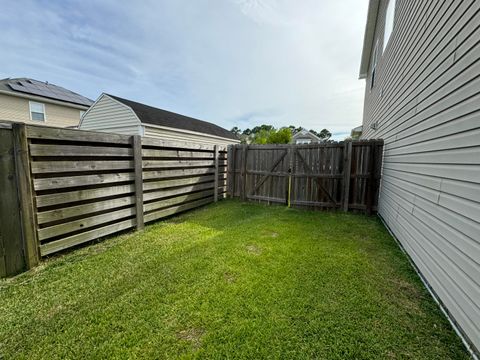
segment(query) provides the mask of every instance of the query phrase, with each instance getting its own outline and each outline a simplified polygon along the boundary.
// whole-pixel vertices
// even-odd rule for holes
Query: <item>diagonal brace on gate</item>
[[[253,195],[263,184],[269,176],[271,176],[272,175],[268,174],[266,175],[265,175],[256,183],[254,188],[250,194],[251,195]],[[276,160],[271,168],[271,169],[267,172],[272,173],[285,157],[287,155],[288,151],[286,149],[285,152]]]
[[[321,183],[319,178],[313,176],[313,171],[307,163],[304,158],[298,150],[299,149],[295,149],[295,153],[297,154],[301,161],[300,161],[303,167],[307,174],[312,175],[320,190],[321,190],[326,194],[329,199],[334,205],[336,208],[337,204],[336,201],[332,198],[331,194],[325,189]]]

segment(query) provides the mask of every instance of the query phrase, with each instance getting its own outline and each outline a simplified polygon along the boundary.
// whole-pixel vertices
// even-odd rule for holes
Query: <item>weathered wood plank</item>
[[[22,230],[27,269],[38,265],[39,261],[39,243],[37,237],[36,230],[34,202],[30,168],[30,160],[28,148],[27,129],[26,125],[15,123],[12,128],[14,140],[16,175],[20,205],[20,214],[22,226]]]
[[[26,266],[23,250],[22,228],[19,203],[18,201],[15,164],[14,155],[14,148],[13,133],[11,129],[0,128],[0,278],[17,274],[24,270]]]
[[[253,195],[249,195],[248,194],[247,199],[252,200],[260,200],[270,202],[280,203],[285,204],[285,198],[278,198],[266,196]]]
[[[214,159],[214,152],[208,151],[202,151],[204,152],[198,151],[179,150],[161,149],[159,150],[155,149],[143,149],[142,154],[144,158],[198,158],[202,158]]]
[[[135,208],[133,207],[110,212],[103,214],[85,218],[60,224],[39,229],[38,232],[38,237],[40,241],[43,241],[50,238],[70,233],[106,223],[126,218],[135,215]]]
[[[243,145],[242,147],[241,160],[241,180],[240,195],[242,200],[246,200],[247,195],[246,191],[247,175],[247,161],[248,145]]]
[[[116,161],[35,161],[31,163],[32,174],[58,173],[67,172],[74,172],[97,171],[124,170],[133,169],[134,165],[133,161],[129,160],[120,160]]]
[[[53,144],[30,144],[30,152],[31,156],[48,157],[78,157],[82,156],[87,157],[129,157],[133,156],[132,148],[97,146],[67,145]]]
[[[352,150],[352,142],[346,142],[344,152],[345,150],[344,163],[344,181],[343,179],[344,184],[343,189],[343,209],[345,212],[348,211],[349,206],[350,182],[351,172]]]
[[[175,141],[164,140],[142,137],[142,145],[145,147],[152,147],[167,148],[200,150],[214,151],[214,145],[200,144],[196,144],[187,142]],[[220,146],[220,150],[226,150],[226,146]]]
[[[214,148],[214,166],[215,170],[214,177],[214,188],[217,189],[218,189],[219,183],[219,149],[218,145],[215,145]],[[218,200],[218,191],[215,191],[214,194],[214,202],[217,202]]]
[[[103,227],[95,229],[89,231],[64,238],[41,245],[40,248],[41,256],[46,256],[51,254],[71,247],[77,245],[109,235],[114,233],[134,227],[136,220],[134,219],[129,219],[120,222]]]
[[[135,198],[136,220],[136,230],[144,230],[143,197],[143,180],[142,157],[142,147],[141,136],[136,135],[132,137],[132,144],[134,156],[134,171],[135,179],[134,183],[135,189]]]
[[[144,183],[143,187],[144,191],[159,189],[173,187],[177,187],[181,186],[190,185],[214,181],[215,176],[210,175],[205,176],[195,177],[190,178],[174,179],[170,180],[150,181]],[[227,179],[224,175],[222,179]]]
[[[75,130],[70,129],[56,128],[44,126],[31,125],[27,125],[26,131],[28,138],[39,139],[44,139],[66,141],[89,142],[104,143],[123,144],[128,145],[130,142],[130,137],[125,135],[121,135],[108,133],[104,133],[80,130],[75,129]]]
[[[164,168],[178,168],[199,167],[214,167],[215,164],[213,160],[206,161],[200,160],[182,159],[177,160],[143,160],[143,169]]]
[[[202,199],[170,208],[153,212],[149,214],[145,215],[145,221],[148,222],[169,216],[188,210],[202,206],[213,202],[213,196],[210,198]]]
[[[194,185],[178,188],[162,189],[157,191],[144,193],[144,202],[149,201],[156,199],[182,194],[213,188],[215,183],[211,182],[212,183],[206,183]]]
[[[135,197],[131,196],[124,197],[94,202],[95,203],[90,203],[46,211],[41,212],[37,212],[37,220],[38,224],[42,224],[70,218],[94,213],[116,208],[123,207],[135,204]],[[66,204],[70,206],[70,203]]]
[[[212,189],[199,192],[193,193],[188,194],[153,202],[144,205],[144,211],[147,212],[153,211],[158,209],[170,207],[174,205],[185,203],[190,201],[207,197],[210,197],[214,195],[214,191],[212,187]]]
[[[38,208],[63,204],[69,204],[82,201],[95,199],[99,199],[99,201],[103,198],[117,195],[134,194],[135,188],[133,184],[113,186],[103,188],[79,190],[61,193],[57,193],[44,195],[36,195],[36,203]]]
[[[56,189],[61,189],[73,187],[77,187],[95,185],[112,184],[116,183],[134,181],[135,177],[134,173],[115,173],[111,174],[98,174],[74,176],[62,177],[46,178],[34,179],[34,187],[36,191]]]
[[[206,174],[214,174],[214,170],[212,166],[208,168],[188,169],[184,169],[164,170],[156,171],[152,170],[143,172],[143,176],[144,180],[155,179],[162,179],[178,177],[195,176]]]

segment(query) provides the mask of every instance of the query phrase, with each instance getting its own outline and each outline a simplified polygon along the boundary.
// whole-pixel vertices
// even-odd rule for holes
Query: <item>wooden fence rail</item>
[[[326,208],[361,211],[369,214],[376,212],[381,172],[383,144],[383,140],[369,140],[367,141],[350,141],[334,143],[303,145],[231,145],[228,149],[228,196],[247,200],[283,204],[293,207],[302,208],[322,209]]]
[[[226,192],[226,148],[212,145],[197,145],[164,141],[139,137],[36,126],[2,123],[0,130],[0,277],[12,275],[37,265],[41,258],[70,247],[127,229],[142,229],[146,223],[209,203],[224,197]]]

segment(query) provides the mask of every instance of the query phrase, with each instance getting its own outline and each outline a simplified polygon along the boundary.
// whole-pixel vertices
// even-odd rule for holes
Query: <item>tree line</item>
[[[286,144],[290,143],[294,135],[301,131],[306,130],[305,128],[291,125],[287,127],[276,128],[272,125],[264,125],[256,126],[252,129],[248,128],[242,131],[239,127],[234,127],[230,130],[241,140],[241,143],[256,144]],[[325,128],[318,132],[310,128],[309,132],[317,136],[323,141],[328,142],[332,135],[330,131]]]

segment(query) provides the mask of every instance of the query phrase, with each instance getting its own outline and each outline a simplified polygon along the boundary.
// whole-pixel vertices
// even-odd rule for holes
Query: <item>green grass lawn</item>
[[[378,219],[354,214],[302,211],[229,201],[224,201],[148,227],[144,232],[127,234],[51,259],[38,268],[15,278],[0,281],[0,358],[54,359],[59,358],[238,358],[405,359],[468,359],[461,343],[419,280],[403,254]]]

